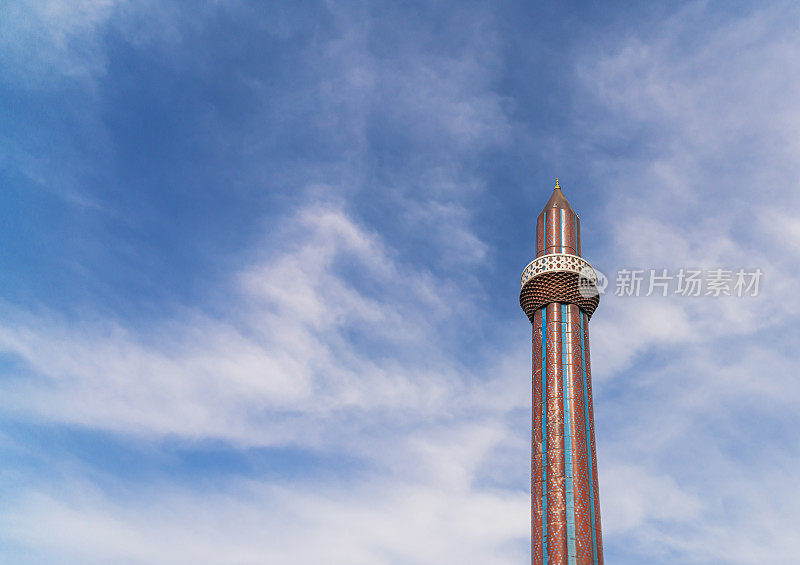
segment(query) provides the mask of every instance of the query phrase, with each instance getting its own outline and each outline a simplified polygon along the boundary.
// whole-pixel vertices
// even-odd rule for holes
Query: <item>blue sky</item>
[[[609,564],[750,564],[791,562],[800,549],[794,526],[800,517],[798,418],[798,308],[792,280],[800,255],[800,9],[791,3],[450,3],[168,3],[114,0],[20,1],[0,6],[0,501],[0,561],[7,563],[244,563],[421,564],[526,562],[529,542],[530,326],[518,306],[519,274],[533,255],[534,222],[557,177],[583,222],[583,254],[612,279],[619,269],[760,268],[764,273],[758,297],[604,296],[591,327],[602,517]]]

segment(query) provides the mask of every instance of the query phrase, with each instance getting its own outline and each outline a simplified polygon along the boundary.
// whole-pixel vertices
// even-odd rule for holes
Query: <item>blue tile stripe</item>
[[[542,328],[542,371],[541,402],[542,418],[541,416],[543,450],[542,451],[542,531],[543,553],[543,561],[544,565],[548,564],[547,545],[547,436],[547,409],[546,386],[547,365],[546,360],[547,334],[547,322],[546,307],[541,310]]]
[[[568,564],[577,564],[577,557],[575,539],[574,487],[573,472],[572,443],[571,416],[571,397],[569,388],[570,366],[570,348],[568,347],[566,330],[568,317],[568,304],[561,304],[561,316],[562,370],[563,409],[564,417],[564,433],[565,483],[567,526]]]
[[[543,214],[543,238],[542,247],[543,255],[548,253],[547,249],[548,245],[548,217],[549,215],[546,210]]]
[[[542,403],[542,436],[543,440],[542,471],[542,523],[543,564],[548,565],[547,544],[548,537],[547,520],[547,429],[546,430],[547,418],[546,382],[547,370],[546,355],[547,343],[547,311],[546,306],[542,309]],[[543,253],[546,253],[548,228],[548,214],[545,212],[543,220]]]
[[[574,254],[580,256],[578,249],[578,243],[579,239],[578,230],[578,223],[577,214],[573,213],[573,223],[574,245]]]
[[[588,467],[590,511],[591,515],[591,531],[593,555],[593,565],[599,565],[597,548],[596,525],[596,514],[594,504],[594,487],[593,483],[592,450],[591,442],[588,397],[585,342],[585,326],[584,315],[580,314],[581,322],[580,326],[581,332],[582,369],[582,378],[586,428],[585,432],[586,438]]]

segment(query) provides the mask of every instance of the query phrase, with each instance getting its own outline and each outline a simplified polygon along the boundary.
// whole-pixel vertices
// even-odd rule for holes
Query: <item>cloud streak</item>
[[[515,52],[529,34],[542,34],[522,7],[367,11],[342,5],[262,13],[233,2],[185,18],[144,4],[84,3],[85,19],[50,3],[5,11],[14,28],[2,84],[16,92],[58,91],[68,83],[94,95],[71,107],[108,150],[95,155],[72,144],[35,162],[33,146],[21,144],[4,164],[24,177],[84,197],[77,218],[101,226],[62,243],[99,258],[63,284],[107,291],[70,308],[60,307],[57,293],[27,301],[5,291],[0,326],[3,432],[0,448],[9,462],[0,531],[16,562],[68,562],[515,563],[528,558],[529,326],[514,304],[518,271],[530,257],[532,224],[514,230],[522,195],[542,179],[509,180],[504,152],[531,150],[532,171],[542,158],[567,163],[576,178],[592,179],[595,194],[581,193],[586,255],[608,274],[617,268],[760,267],[765,273],[761,297],[736,299],[604,297],[591,328],[602,510],[607,556],[616,563],[752,563],[789,561],[798,550],[787,525],[797,520],[790,473],[800,461],[800,449],[787,430],[796,428],[797,309],[790,302],[797,251],[797,67],[796,10],[791,6],[759,7],[735,15],[706,4],[688,4],[656,25],[582,28],[558,56],[558,76],[570,82],[570,97],[555,102],[546,76],[532,76],[524,88],[509,86],[520,62],[546,55]],[[556,148],[531,147],[537,136],[521,108],[556,108],[561,119],[540,124],[562,133]],[[158,294],[137,293],[129,278],[160,281]],[[40,138],[50,143],[66,130],[44,121]],[[37,34],[45,39],[25,69],[22,55]],[[129,448],[130,470],[106,461]],[[81,163],[55,174],[72,150]],[[25,274],[26,264],[9,262],[7,270]],[[34,233],[54,230],[42,220]]]

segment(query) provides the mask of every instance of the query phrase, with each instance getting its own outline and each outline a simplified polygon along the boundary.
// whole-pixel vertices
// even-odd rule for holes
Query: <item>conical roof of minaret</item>
[[[543,214],[547,210],[553,208],[565,209],[575,213],[571,206],[564,195],[559,184],[558,178],[556,178],[556,182],[553,193],[542,211]]]

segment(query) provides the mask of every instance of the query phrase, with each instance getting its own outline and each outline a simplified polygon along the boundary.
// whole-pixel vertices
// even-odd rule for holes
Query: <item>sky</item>
[[[790,564],[800,552],[799,314],[793,295],[800,248],[800,6],[790,2],[403,2],[158,2],[151,0],[13,0],[0,6],[0,563],[419,564],[515,564],[529,559],[530,325],[518,305],[520,272],[534,256],[534,225],[557,177],[582,221],[583,253],[610,281],[590,326],[602,523],[608,564]],[[686,296],[676,291],[629,294],[618,284],[620,271],[762,271],[758,293]]]

